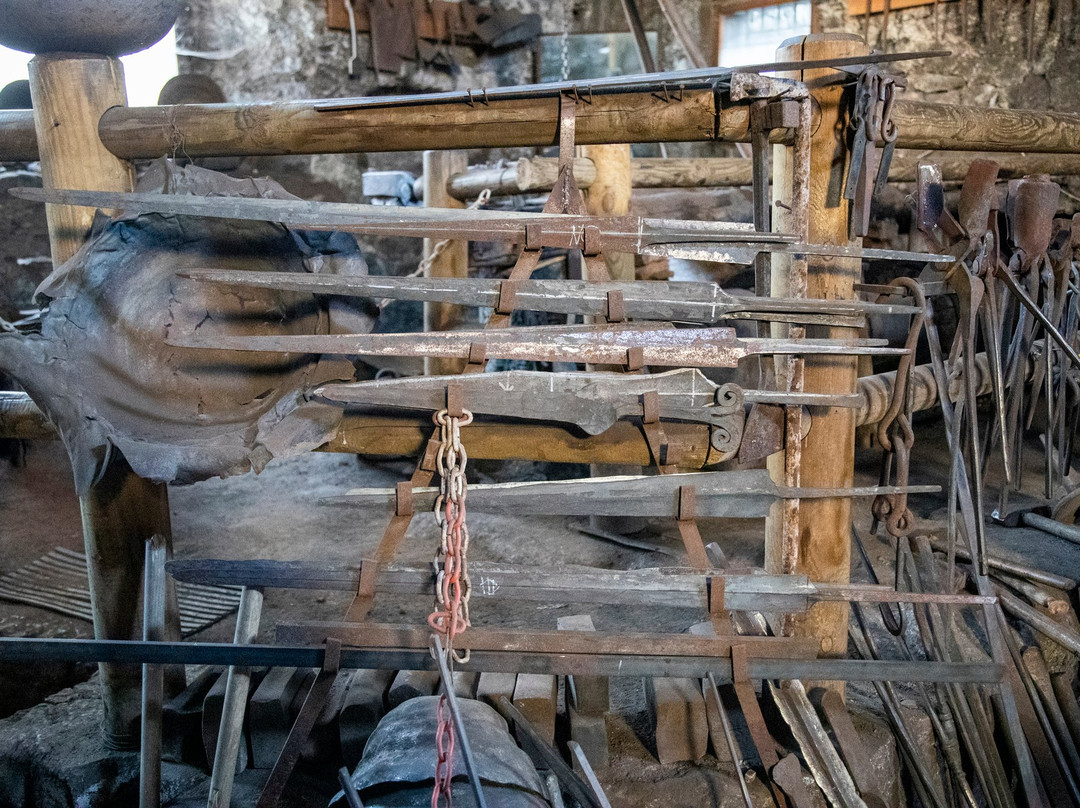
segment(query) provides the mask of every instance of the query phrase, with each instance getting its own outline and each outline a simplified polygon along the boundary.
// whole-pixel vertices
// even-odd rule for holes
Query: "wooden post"
[[[843,86],[832,85],[812,90],[817,117],[811,135],[808,240],[815,243],[848,244],[849,203],[840,195],[847,159],[846,130],[847,112]],[[796,570],[816,581],[843,582],[849,579],[851,510],[850,499],[803,500],[798,509]],[[804,487],[846,487],[853,484],[855,409],[833,408],[814,414],[814,424],[802,445],[799,482]],[[796,635],[817,637],[822,655],[842,655],[846,652],[849,611],[847,603],[816,603],[806,614],[793,617],[788,629]],[[862,278],[859,261],[810,257],[807,269],[807,296],[811,298],[854,299],[853,284]],[[777,59],[826,59],[866,54],[869,50],[862,38],[847,33],[803,36],[786,42],[778,49]],[[805,392],[851,393],[856,389],[857,359],[853,357],[806,357],[804,367]],[[776,520],[771,518],[766,541],[766,569],[778,573],[783,567],[783,537]],[[790,190],[782,182],[792,174],[785,149],[778,147],[773,191],[779,203]],[[807,327],[807,337],[849,339],[858,335],[853,329]],[[772,295],[784,295],[788,286],[782,262],[774,263]],[[784,226],[785,210],[780,205],[773,209],[778,230]],[[827,70],[804,71],[802,78],[808,80],[831,73]],[[782,455],[780,464],[769,463],[776,479],[783,479]]]
[[[122,66],[116,58],[83,54],[50,54],[37,56],[29,63],[33,110],[44,188],[63,188],[132,191],[133,165],[112,155],[98,139],[98,121],[104,110],[127,103]],[[137,478],[120,454],[113,455],[101,478],[80,501],[96,638],[136,639],[140,636],[139,599],[143,562],[143,542],[158,533],[172,546],[166,487]],[[104,711],[103,732],[107,744],[117,748],[138,747],[141,677],[141,666],[101,664]],[[47,209],[50,244],[54,266],[70,258],[84,242],[94,215],[92,209],[51,205]],[[175,600],[167,606],[166,638],[180,636]]]
[[[423,194],[425,207],[460,208],[466,207],[465,203],[450,196],[448,189],[448,182],[451,176],[463,172],[467,167],[467,157],[464,151],[425,151],[423,155]],[[468,277],[468,242],[459,240],[446,242],[442,249],[437,248],[441,242],[431,239],[424,239],[423,255],[428,264],[425,275],[429,277]],[[441,331],[452,330],[463,321],[463,310],[461,306],[450,304],[425,302],[424,307],[424,331]],[[459,373],[465,365],[461,360],[427,357],[424,361],[425,373],[432,375]]]
[[[590,159],[594,166],[595,176],[584,194],[587,211],[590,215],[603,216],[622,216],[628,214],[632,189],[631,180],[631,150],[628,144],[582,146],[580,156]],[[634,281],[634,256],[630,254],[604,252],[604,258],[612,281]]]

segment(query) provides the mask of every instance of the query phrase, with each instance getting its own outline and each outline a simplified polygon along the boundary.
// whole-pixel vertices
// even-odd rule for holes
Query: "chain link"
[[[469,535],[466,523],[467,468],[468,456],[460,437],[460,429],[473,421],[472,413],[463,410],[460,417],[451,416],[445,408],[432,417],[441,432],[436,464],[440,480],[440,492],[435,503],[434,512],[441,529],[440,545],[433,561],[436,577],[436,605],[428,620],[432,629],[442,637],[448,669],[452,675],[454,662],[466,663],[470,657],[468,651],[459,656],[454,647],[455,636],[468,628],[471,587],[467,564]],[[438,701],[436,739],[437,763],[431,808],[438,808],[440,797],[445,797],[447,807],[451,804],[455,734],[444,690],[453,687],[453,681],[443,681],[444,693]]]

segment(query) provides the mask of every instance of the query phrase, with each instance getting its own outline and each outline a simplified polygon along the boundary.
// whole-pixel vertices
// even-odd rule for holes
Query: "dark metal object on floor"
[[[337,776],[349,808],[364,808],[363,804],[352,781],[348,771],[345,767],[341,767],[338,771]]]
[[[276,808],[279,804],[287,782],[300,756],[302,746],[306,741],[323,707],[341,668],[341,643],[333,638],[327,638],[322,655],[322,663],[319,671],[307,694],[284,745],[256,803],[256,808]]]
[[[544,764],[554,772],[565,789],[585,808],[605,808],[594,795],[588,784],[579,777],[563,759],[560,753],[552,747],[544,737],[503,694],[493,704],[507,721],[511,722],[518,731],[529,739],[531,749],[542,758]]]

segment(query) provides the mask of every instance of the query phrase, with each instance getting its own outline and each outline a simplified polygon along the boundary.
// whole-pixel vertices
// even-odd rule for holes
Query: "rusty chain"
[[[430,627],[442,637],[447,669],[452,671],[454,662],[466,663],[469,658],[468,650],[461,656],[454,648],[455,637],[468,627],[471,586],[467,564],[469,537],[466,521],[467,467],[468,456],[460,438],[460,429],[473,421],[472,413],[463,409],[460,416],[451,415],[447,409],[442,409],[432,416],[441,433],[435,466],[440,476],[440,492],[435,503],[434,512],[441,529],[440,546],[433,561],[436,578],[435,594],[436,604],[428,619]],[[433,808],[438,808],[440,797],[444,797],[447,806],[451,805],[455,732],[445,690],[454,686],[452,681],[443,681],[444,692],[438,701],[436,739],[437,765],[431,804]]]
[[[917,343],[923,328],[925,317],[925,296],[919,283],[913,279],[901,277],[892,282],[906,289],[912,296],[919,311],[913,316],[905,346],[908,352],[901,357],[898,367],[888,409],[878,425],[876,436],[884,451],[892,454],[895,464],[895,485],[904,489],[908,484],[910,468],[910,451],[915,439],[911,421],[911,400],[909,394],[910,381]],[[872,512],[876,520],[883,522],[890,535],[897,537],[908,535],[913,521],[913,516],[908,506],[906,493],[901,491],[897,493],[877,496],[872,505]]]

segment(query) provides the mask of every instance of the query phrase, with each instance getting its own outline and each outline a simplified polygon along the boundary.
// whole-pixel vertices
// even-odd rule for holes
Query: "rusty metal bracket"
[[[410,481],[402,481],[397,483],[395,490],[395,515],[400,516],[411,516],[413,513],[413,496],[412,485]]]
[[[590,256],[599,255],[601,252],[603,241],[602,231],[598,225],[586,225],[583,230],[582,245],[582,251],[585,256]]]
[[[446,388],[446,409],[448,417],[459,418],[464,418],[464,408],[463,401],[464,395],[462,385],[457,382],[450,382]]]
[[[516,308],[517,292],[519,285],[519,280],[504,279],[499,282],[498,289],[498,296],[496,304],[494,308],[495,313],[503,315],[511,315]]]
[[[340,671],[341,641],[335,638],[327,638],[322,668],[310,688],[282,749],[256,804],[256,808],[274,808],[279,805],[284,789],[301,754],[301,750],[326,702]]]
[[[625,302],[623,294],[621,290],[609,290],[606,296],[605,313],[605,319],[609,322],[623,322],[627,319]]]
[[[627,371],[631,372],[643,370],[644,362],[643,349],[639,346],[627,348],[626,352],[625,367]]]

